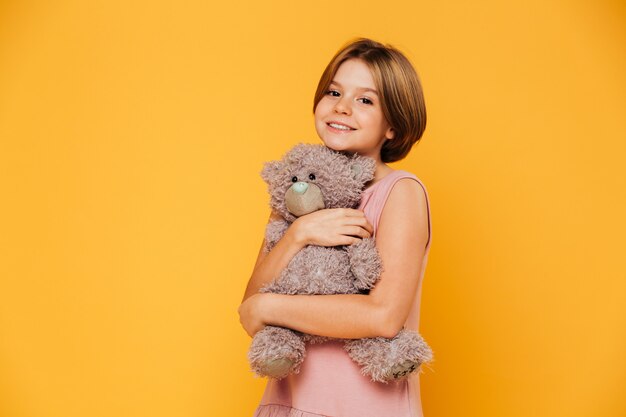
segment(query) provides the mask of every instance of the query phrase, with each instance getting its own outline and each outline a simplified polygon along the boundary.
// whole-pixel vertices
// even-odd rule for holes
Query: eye
[[[370,99],[363,97],[365,98],[362,98],[364,104],[373,104],[373,103]]]
[[[295,176],[293,176],[291,180],[295,183],[296,182],[298,182],[298,178]]]
[[[336,97],[340,96],[339,95],[339,92],[335,90],[328,90],[327,92],[326,90],[326,95],[330,95]]]
[[[309,179],[313,181],[314,180],[316,179],[315,175],[312,173],[310,174],[309,175]]]

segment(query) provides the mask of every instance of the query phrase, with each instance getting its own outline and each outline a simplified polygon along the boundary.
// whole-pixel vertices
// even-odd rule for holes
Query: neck
[[[379,181],[387,175],[393,171],[393,169],[378,159],[376,159],[376,166],[374,174],[374,178],[369,182],[367,183],[367,187],[368,187],[374,184]]]

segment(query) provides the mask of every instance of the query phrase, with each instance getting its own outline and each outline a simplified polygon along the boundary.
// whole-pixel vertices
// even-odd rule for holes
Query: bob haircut
[[[367,38],[356,38],[343,46],[330,61],[320,78],[314,98],[313,113],[319,102],[325,95],[338,69],[343,62],[349,59],[360,59],[369,67],[376,87],[380,95],[380,101],[384,117],[394,130],[394,138],[384,142],[381,151],[381,158],[384,163],[398,161],[406,157],[413,145],[419,141],[425,129],[426,123],[426,111],[421,82],[414,68],[405,55],[391,45],[385,45]]]

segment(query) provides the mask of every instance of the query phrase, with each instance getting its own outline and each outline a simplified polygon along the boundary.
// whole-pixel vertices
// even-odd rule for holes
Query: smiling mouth
[[[346,132],[355,130],[357,130],[348,126],[334,123],[330,122],[332,123],[326,123],[328,124],[326,125],[335,130],[341,131],[345,131]]]

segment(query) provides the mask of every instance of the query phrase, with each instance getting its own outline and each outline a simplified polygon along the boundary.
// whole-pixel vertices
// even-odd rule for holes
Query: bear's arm
[[[290,223],[283,219],[275,220],[268,223],[265,230],[265,243],[263,249],[265,253],[269,253],[276,244],[283,236],[288,228]]]
[[[268,221],[266,228],[266,235],[260,247],[251,277],[249,278],[242,302],[251,296],[257,293],[262,286],[274,280],[287,265],[296,253],[304,246],[292,239],[286,239],[286,232],[289,224],[278,215],[273,212]],[[270,235],[269,240],[267,235]]]

